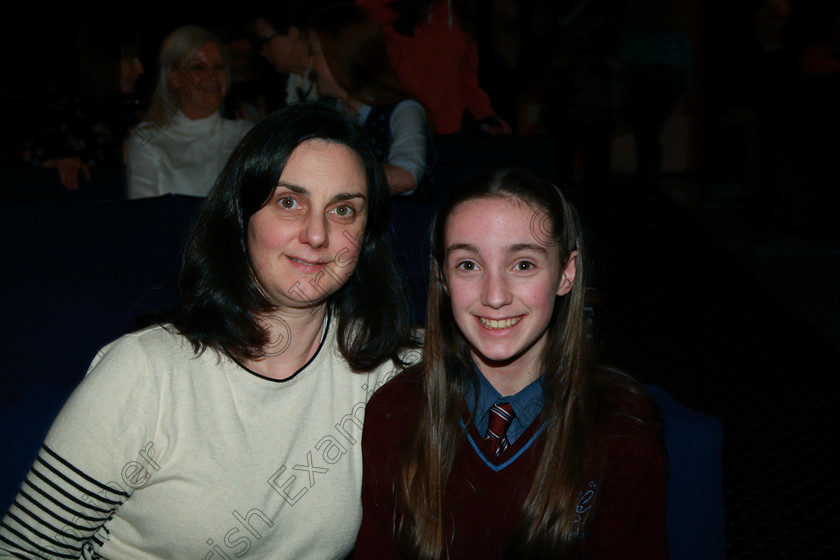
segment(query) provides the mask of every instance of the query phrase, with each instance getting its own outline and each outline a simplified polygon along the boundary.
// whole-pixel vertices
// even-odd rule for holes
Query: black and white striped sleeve
[[[9,511],[0,523],[0,558],[47,559],[76,559],[82,557],[83,548],[102,544],[102,535],[107,533],[107,523],[119,507],[129,496],[116,484],[94,479],[62,457],[45,444],[41,449],[35,463],[22,484],[20,491]]]

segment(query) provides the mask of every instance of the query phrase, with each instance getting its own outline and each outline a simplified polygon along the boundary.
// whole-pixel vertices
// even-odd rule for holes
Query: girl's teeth
[[[502,329],[509,328],[513,326],[518,323],[521,318],[521,316],[517,317],[500,320],[496,320],[483,318],[479,318],[480,323],[485,327],[491,329]]]

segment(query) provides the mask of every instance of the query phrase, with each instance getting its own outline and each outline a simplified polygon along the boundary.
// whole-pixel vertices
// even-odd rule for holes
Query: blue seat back
[[[646,388],[659,407],[664,421],[666,446],[669,464],[667,515],[668,546],[670,560],[721,560],[725,558],[725,516],[722,485],[722,427],[720,421],[713,416],[689,408],[679,403],[661,387],[647,384]]]

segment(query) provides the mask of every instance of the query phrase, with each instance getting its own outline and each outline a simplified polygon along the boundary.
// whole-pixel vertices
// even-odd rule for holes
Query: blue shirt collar
[[[513,444],[516,440],[533,422],[542,409],[544,396],[541,376],[514,395],[503,397],[499,393],[486,378],[478,367],[474,366],[479,382],[479,392],[476,410],[470,410],[475,425],[479,433],[483,435],[486,431],[489,420],[489,410],[494,403],[510,403],[516,416],[508,429],[507,436],[509,443]],[[466,397],[467,406],[472,407],[475,399],[472,387],[468,386]]]

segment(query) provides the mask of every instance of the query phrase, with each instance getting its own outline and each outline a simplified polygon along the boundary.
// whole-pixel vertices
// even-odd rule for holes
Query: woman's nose
[[[301,231],[300,238],[300,242],[316,248],[328,246],[328,237],[325,217],[320,215],[312,215],[306,222]]]

